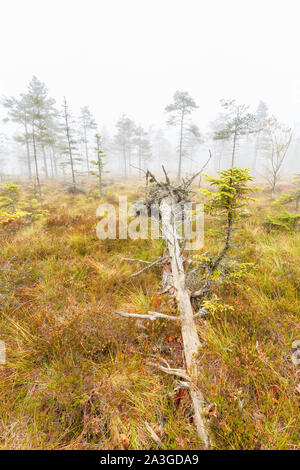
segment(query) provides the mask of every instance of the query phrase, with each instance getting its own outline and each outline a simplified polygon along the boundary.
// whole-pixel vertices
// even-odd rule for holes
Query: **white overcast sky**
[[[202,130],[217,115],[220,98],[233,98],[251,105],[254,111],[260,98],[265,101],[272,112],[291,124],[300,120],[300,4],[299,0],[131,0],[1,0],[0,33],[1,55],[0,95],[13,95],[25,90],[30,79],[34,74],[47,85],[50,93],[60,104],[65,94],[75,112],[86,103],[90,106],[100,124],[105,124],[110,128],[123,112],[145,126],[164,126],[165,119],[164,109],[177,89],[188,91],[200,106],[194,119]]]

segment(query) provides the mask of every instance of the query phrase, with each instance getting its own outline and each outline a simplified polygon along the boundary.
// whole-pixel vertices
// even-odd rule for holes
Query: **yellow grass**
[[[145,420],[162,439],[161,447],[167,449],[197,449],[201,446],[194,428],[188,393],[175,391],[176,380],[159,372],[150,363],[156,357],[164,357],[174,366],[183,367],[180,331],[177,325],[162,320],[145,322],[120,318],[114,314],[115,309],[143,314],[152,309],[167,313],[175,312],[176,306],[172,300],[158,295],[161,278],[160,268],[154,268],[133,279],[128,276],[141,266],[122,261],[122,257],[154,260],[163,252],[163,243],[159,240],[99,240],[96,236],[96,209],[99,202],[92,187],[86,195],[68,195],[57,184],[46,186],[43,205],[49,212],[45,218],[29,225],[1,228],[0,265],[0,339],[6,342],[8,364],[0,365],[0,448],[5,449],[149,449],[157,447],[145,425]],[[300,231],[266,233],[262,225],[267,216],[279,210],[272,206],[267,193],[260,192],[258,201],[250,204],[251,218],[242,219],[240,230],[235,233],[235,241],[240,244],[235,252],[241,261],[256,263],[255,267],[238,287],[220,287],[216,293],[220,302],[234,308],[222,309],[197,320],[199,335],[204,345],[198,356],[204,375],[199,383],[208,404],[215,403],[216,407],[209,420],[216,449],[296,449],[299,442],[299,377],[291,358],[293,341],[299,339]],[[137,184],[116,183],[114,187],[107,188],[102,201],[116,204],[118,194],[128,194],[131,201],[140,196],[142,188]],[[210,229],[216,228],[214,219],[206,218],[205,249],[218,250],[217,242]]]

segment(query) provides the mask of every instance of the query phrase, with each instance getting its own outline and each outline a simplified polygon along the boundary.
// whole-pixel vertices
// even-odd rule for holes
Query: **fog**
[[[0,35],[1,45],[1,66],[0,84],[1,96],[16,96],[25,92],[33,75],[46,84],[50,96],[56,100],[56,108],[60,109],[65,95],[74,117],[79,117],[81,107],[88,106],[98,125],[98,129],[103,138],[106,155],[106,166],[109,171],[122,174],[122,160],[114,144],[117,122],[124,113],[148,133],[152,156],[146,164],[155,169],[163,162],[172,171],[176,171],[178,155],[178,128],[167,126],[166,106],[171,103],[175,92],[179,90],[188,92],[199,107],[190,114],[191,122],[199,127],[204,142],[194,150],[183,155],[183,172],[192,172],[202,167],[210,148],[214,156],[208,168],[212,171],[230,165],[231,142],[225,142],[221,164],[217,163],[220,152],[220,143],[211,140],[211,124],[222,110],[220,104],[220,99],[235,99],[237,103],[249,105],[249,112],[255,113],[261,99],[268,107],[268,113],[293,129],[293,138],[283,165],[283,173],[300,173],[299,147],[300,85],[300,63],[298,59],[299,31],[299,10],[297,1],[247,1],[153,0],[84,0],[21,1],[11,0],[2,2]],[[0,127],[0,161],[3,173],[26,174],[26,148],[13,140],[18,127],[10,121]],[[247,134],[238,142],[236,165],[252,167],[256,142],[255,137]],[[265,160],[259,154],[256,169],[257,174],[264,174]],[[137,159],[133,156],[129,172],[132,176],[136,174]],[[0,111],[1,122],[7,115],[7,110],[1,106]],[[91,140],[88,144],[92,154],[95,145]]]

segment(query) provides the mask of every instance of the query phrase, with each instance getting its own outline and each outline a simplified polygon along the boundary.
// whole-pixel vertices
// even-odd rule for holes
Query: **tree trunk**
[[[141,147],[139,144],[139,177],[141,177],[141,170],[142,172],[141,167]]]
[[[51,173],[51,179],[54,179],[54,167],[53,156],[52,152],[49,152],[50,165]]]
[[[235,159],[236,142],[237,138],[237,131],[235,128],[233,139],[233,145],[232,156],[231,167],[234,167]]]
[[[123,145],[123,152],[124,168],[124,178],[127,179],[127,158],[126,149]]]
[[[56,155],[54,147],[54,145],[51,146],[52,152],[52,158],[54,169],[54,174],[56,178],[58,175],[57,166]]]
[[[27,154],[27,158],[28,176],[29,180],[32,180],[31,162],[30,153],[29,142],[29,138],[27,126],[26,120],[24,125],[25,127],[25,137]]]
[[[42,150],[43,158],[44,166],[45,176],[47,180],[48,178],[48,174],[47,161],[46,157],[45,148],[43,144],[42,146]]]
[[[88,148],[87,135],[86,126],[84,126],[84,131],[85,147],[85,151],[87,167],[88,177],[89,179],[90,174],[89,157],[88,152]]]
[[[100,137],[97,133],[96,137],[97,151],[97,155],[98,173],[98,177],[99,193],[100,198],[102,195],[102,161],[101,154],[100,141]]]
[[[179,154],[179,162],[178,167],[177,182],[179,183],[181,179],[181,175],[182,159],[182,152],[183,134],[184,115],[184,111],[182,111],[180,127],[180,135]]]
[[[210,439],[203,416],[204,412],[204,400],[201,392],[198,388],[197,382],[200,376],[197,358],[201,344],[198,335],[189,293],[185,286],[185,275],[182,256],[181,255],[181,249],[178,242],[178,235],[176,229],[175,210],[176,202],[169,198],[162,201],[161,207],[162,223],[162,230],[167,242],[167,246],[171,261],[173,282],[174,286],[180,314],[184,353],[187,372],[191,378],[190,389],[190,393],[194,410],[194,420],[199,436],[203,442],[205,449],[209,449],[211,445]]]
[[[99,194],[101,198],[102,195],[102,170],[100,164],[99,166]]]
[[[277,176],[275,172],[274,171],[272,184],[271,191],[271,196],[273,200],[275,196],[275,192],[277,181]]]
[[[255,145],[254,156],[252,166],[252,172],[254,176],[256,173],[257,159],[259,146],[260,138],[260,132],[258,132],[256,141]]]
[[[72,151],[71,142],[69,125],[68,121],[68,117],[67,104],[66,99],[64,99],[65,118],[66,128],[66,133],[67,137],[69,154],[71,167],[72,181],[73,186],[74,190],[76,188],[76,184],[74,168]]]
[[[39,176],[38,164],[37,159],[36,143],[35,134],[34,125],[33,123],[32,136],[33,141],[34,157],[36,174],[36,178],[38,189],[40,199],[42,195],[41,191],[41,188]]]
[[[66,183],[66,178],[65,167],[64,166],[62,167],[63,173],[63,182]]]

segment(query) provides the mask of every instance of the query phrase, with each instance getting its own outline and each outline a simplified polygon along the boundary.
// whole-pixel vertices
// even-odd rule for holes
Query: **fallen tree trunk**
[[[194,419],[198,434],[204,444],[205,449],[209,449],[211,445],[210,439],[206,424],[204,420],[204,400],[202,394],[198,388],[197,384],[200,374],[197,362],[197,358],[201,344],[198,335],[189,293],[185,286],[185,274],[181,249],[179,245],[176,227],[176,202],[171,198],[167,198],[161,202],[162,222],[162,231],[166,241],[172,269],[172,275],[181,323],[181,328],[186,366],[187,374],[191,379],[190,384],[190,392],[194,410]]]
[[[201,346],[194,318],[195,318],[190,298],[191,293],[186,287],[186,278],[183,254],[186,238],[181,247],[179,243],[181,239],[177,232],[177,227],[184,218],[184,204],[189,201],[190,186],[197,175],[201,174],[211,158],[211,152],[210,157],[200,172],[191,177],[184,180],[177,186],[172,185],[163,166],[166,182],[161,182],[148,170],[146,174],[146,182],[155,183],[149,190],[145,205],[150,213],[152,205],[159,205],[159,211],[156,215],[156,220],[166,241],[166,249],[163,256],[140,270],[130,277],[137,276],[153,266],[160,264],[165,264],[163,276],[163,293],[168,293],[176,297],[179,313],[178,317],[164,315],[157,312],[151,312],[147,315],[132,314],[117,312],[120,316],[142,318],[154,320],[161,318],[178,319],[181,329],[185,361],[185,369],[172,369],[167,363],[167,367],[159,366],[162,371],[182,378],[186,381],[180,383],[189,389],[194,411],[194,422],[199,436],[205,449],[210,449],[212,445],[205,417],[204,399],[199,388],[200,368],[197,359]],[[140,262],[143,260],[134,260]]]

